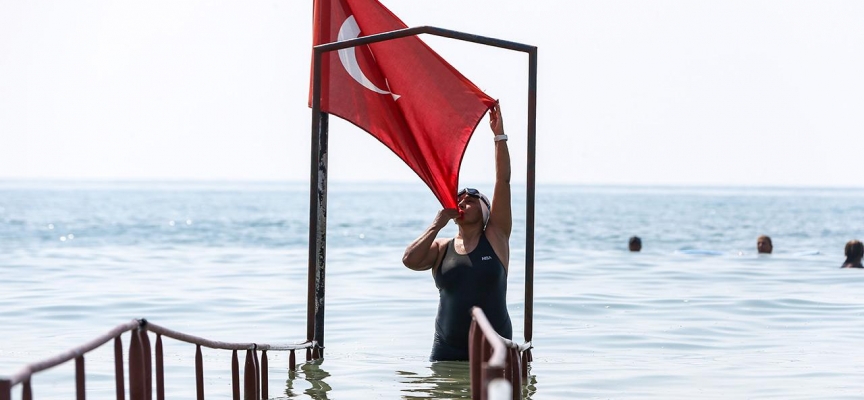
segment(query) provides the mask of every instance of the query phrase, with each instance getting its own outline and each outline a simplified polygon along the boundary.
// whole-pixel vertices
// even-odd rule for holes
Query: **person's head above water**
[[[473,188],[464,188],[457,193],[457,202],[460,212],[460,217],[456,219],[457,224],[469,223],[468,224],[479,222],[484,226],[487,224],[490,216],[491,207],[488,198],[478,190]]]
[[[642,245],[641,239],[637,236],[633,236],[629,238],[628,246],[630,251],[633,252],[637,252],[641,251]]]
[[[757,249],[758,253],[763,254],[771,254],[773,250],[773,246],[770,236],[762,235],[757,238]]]
[[[846,257],[846,263],[860,263],[864,255],[864,244],[857,240],[850,240],[845,246],[844,252]]]

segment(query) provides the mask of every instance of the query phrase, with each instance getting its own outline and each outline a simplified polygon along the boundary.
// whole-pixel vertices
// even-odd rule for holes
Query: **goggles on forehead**
[[[478,190],[473,188],[469,188],[465,187],[457,193],[457,198],[461,197],[464,195],[468,195],[468,196],[480,199],[486,206],[486,207],[491,209],[491,205],[489,204],[488,199]]]

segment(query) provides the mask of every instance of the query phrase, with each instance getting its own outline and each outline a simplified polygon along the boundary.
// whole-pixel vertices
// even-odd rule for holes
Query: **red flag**
[[[410,166],[430,188],[444,207],[455,208],[459,171],[465,149],[479,121],[495,101],[480,90],[417,37],[408,37],[326,53],[322,57],[322,87],[321,110],[338,116],[349,121],[373,135]],[[403,22],[376,0],[314,0],[314,45],[407,28]]]

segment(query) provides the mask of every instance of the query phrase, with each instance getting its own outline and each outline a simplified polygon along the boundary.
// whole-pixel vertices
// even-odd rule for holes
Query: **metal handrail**
[[[141,320],[146,323],[143,328],[151,332],[158,334],[191,344],[195,344],[214,349],[233,350],[243,350],[256,349],[260,351],[265,351],[269,350],[278,351],[284,351],[297,350],[309,348],[315,345],[315,341],[295,344],[272,345],[268,344],[252,343],[235,343],[215,341],[176,331],[154,324],[145,320]]]
[[[50,358],[27,365],[17,372],[6,379],[12,387],[28,379],[34,374],[54,367],[74,359],[101,346],[125,332],[138,328],[140,324],[138,320],[133,320],[127,323],[119,325],[108,332],[87,343]]]
[[[0,400],[11,400],[12,388],[22,384],[22,400],[32,400],[31,377],[35,374],[75,359],[76,400],[85,400],[85,370],[84,355],[100,347],[113,339],[115,355],[115,378],[117,399],[125,399],[122,335],[128,331],[130,336],[128,363],[130,396],[133,400],[152,399],[152,355],[148,330],[156,335],[155,353],[156,391],[157,400],[164,400],[164,376],[162,336],[196,345],[195,366],[198,399],[204,399],[202,346],[214,349],[232,350],[232,380],[233,398],[239,400],[240,396],[238,350],[246,350],[244,377],[244,399],[268,399],[268,368],[267,351],[290,351],[289,370],[296,371],[295,350],[306,349],[306,361],[311,360],[311,349],[317,346],[315,341],[295,344],[276,345],[253,343],[235,343],[215,341],[179,332],[151,323],[144,319],[137,319],[121,324],[102,335],[82,345],[50,358],[27,365],[7,378],[0,377]],[[262,352],[259,364],[258,351]]]
[[[488,320],[480,307],[474,307],[471,312],[472,320],[469,336],[469,362],[472,399],[478,400],[493,399],[521,399],[522,391],[522,382],[527,380],[528,364],[532,360],[530,349],[534,346],[529,342],[519,344],[500,336]]]

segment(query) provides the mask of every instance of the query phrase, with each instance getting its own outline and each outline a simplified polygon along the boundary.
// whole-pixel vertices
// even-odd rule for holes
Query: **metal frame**
[[[310,357],[323,358],[324,338],[324,308],[326,260],[327,161],[329,134],[329,114],[320,111],[321,93],[321,66],[324,53],[341,49],[423,34],[429,34],[527,53],[529,57],[528,86],[527,170],[525,306],[524,334],[526,343],[531,343],[533,336],[533,303],[535,184],[537,57],[537,47],[503,40],[429,26],[402,29],[343,41],[313,46],[312,121],[311,134],[309,236],[307,317],[307,341],[317,343]]]

